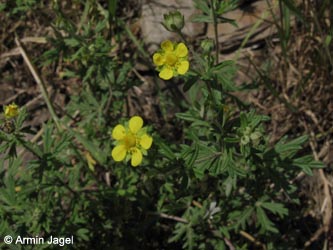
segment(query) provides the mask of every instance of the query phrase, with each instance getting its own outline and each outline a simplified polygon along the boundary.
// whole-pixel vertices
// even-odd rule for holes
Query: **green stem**
[[[209,81],[207,81],[205,82],[208,90],[212,98],[214,106],[215,106],[214,109],[218,109],[219,111],[220,104],[217,100],[214,93],[213,89]],[[219,128],[221,133],[223,130],[221,123],[222,125],[222,119],[223,121],[221,114],[221,112],[218,112],[218,118],[216,124]]]
[[[217,17],[215,11],[215,4],[214,0],[210,0],[211,8],[213,19],[214,31],[215,41],[216,55],[215,53],[216,60],[216,64],[220,63],[219,62],[219,47],[218,30]]]

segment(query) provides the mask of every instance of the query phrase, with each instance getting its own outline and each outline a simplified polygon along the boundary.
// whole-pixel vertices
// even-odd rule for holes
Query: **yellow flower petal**
[[[187,61],[182,61],[178,64],[177,69],[178,74],[183,75],[188,71],[189,67],[189,62]]]
[[[130,130],[133,134],[135,134],[141,129],[143,125],[143,121],[141,117],[137,116],[133,116],[130,120],[129,122],[129,126]]]
[[[151,137],[146,134],[144,134],[140,139],[140,144],[142,147],[143,148],[147,150],[151,147],[153,141],[152,137]]]
[[[126,154],[126,149],[125,145],[121,144],[122,145],[118,145],[114,148],[113,149],[111,153],[112,158],[116,161],[121,161],[125,158]]]
[[[136,148],[135,148],[132,153],[131,164],[134,167],[138,166],[142,161],[142,154],[140,150]]]
[[[160,66],[164,64],[165,59],[163,55],[159,53],[155,53],[153,56],[153,61],[156,66]]]
[[[116,140],[121,140],[125,137],[126,133],[124,126],[123,126],[119,124],[120,125],[118,125],[113,129],[112,133],[112,137]]]
[[[186,57],[188,54],[188,50],[185,44],[183,43],[179,43],[176,48],[175,52],[176,52],[177,57]]]
[[[174,50],[174,46],[172,42],[169,40],[167,40],[163,42],[162,41],[161,46],[162,50],[166,51],[170,51],[170,52]]]
[[[173,70],[169,69],[171,68],[165,67],[164,67],[159,74],[159,76],[161,79],[168,80],[172,78],[173,76]]]

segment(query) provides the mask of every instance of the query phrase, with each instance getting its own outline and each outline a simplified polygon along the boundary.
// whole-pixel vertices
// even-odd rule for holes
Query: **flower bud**
[[[254,132],[250,135],[250,138],[252,142],[254,145],[258,145],[262,136],[262,134],[258,131]]]
[[[19,113],[19,107],[14,103],[11,104],[6,106],[4,106],[4,114],[6,119],[12,118],[17,116]]]
[[[209,53],[213,50],[214,46],[214,43],[212,39],[206,39],[201,42],[201,47],[203,50],[203,52],[208,54]]]
[[[177,32],[183,29],[185,23],[184,18],[184,16],[178,11],[171,11],[167,14],[164,14],[164,20],[162,24],[168,31],[173,32]]]

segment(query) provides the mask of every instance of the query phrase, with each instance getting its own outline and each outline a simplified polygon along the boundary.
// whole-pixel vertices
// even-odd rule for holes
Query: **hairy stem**
[[[212,14],[213,20],[214,30],[215,42],[215,46],[216,52],[215,50],[216,64],[220,63],[219,62],[219,44],[218,33],[218,29],[217,18],[215,9],[216,5],[214,1],[215,0],[210,0]]]

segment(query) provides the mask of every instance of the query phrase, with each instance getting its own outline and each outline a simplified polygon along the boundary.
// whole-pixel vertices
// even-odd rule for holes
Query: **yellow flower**
[[[113,159],[118,162],[124,160],[127,155],[129,160],[131,158],[131,165],[134,167],[138,166],[142,161],[142,155],[146,155],[146,151],[151,147],[153,139],[146,132],[145,128],[142,128],[143,124],[142,118],[138,116],[133,116],[129,121],[128,125],[124,127],[123,125],[119,124],[114,128],[112,132],[112,136],[117,142],[111,153]]]
[[[188,54],[188,49],[184,43],[173,43],[168,40],[161,43],[161,49],[153,55],[153,62],[157,67],[156,69],[160,72],[159,77],[165,80],[169,80],[174,76],[180,75],[184,75],[188,71],[189,67]]]
[[[6,106],[4,106],[4,112],[5,118],[10,119],[8,118],[12,118],[18,115],[19,113],[19,107],[14,103],[11,104]]]

